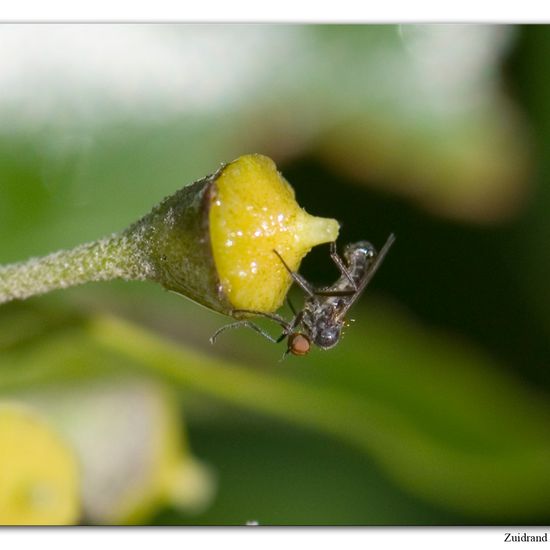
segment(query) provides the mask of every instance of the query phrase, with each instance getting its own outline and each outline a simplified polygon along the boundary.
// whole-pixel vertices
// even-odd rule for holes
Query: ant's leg
[[[300,311],[295,317],[293,321],[289,331],[286,335],[284,332],[278,340],[279,341],[280,341],[289,334],[293,332],[300,324],[302,321],[304,315],[304,311]],[[290,348],[288,346],[287,348],[284,352],[280,360],[280,362],[281,362],[286,359],[290,352]]]
[[[322,289],[314,291],[316,296],[337,297],[343,297],[352,296],[356,294],[358,290],[349,290],[337,291],[339,290],[334,291],[329,289]]]
[[[346,277],[351,284],[355,291],[357,287],[356,283],[351,276],[344,262],[337,252],[336,244],[334,241],[330,243],[330,256],[340,271],[342,275]]]
[[[287,304],[291,310],[294,316],[298,315],[297,314],[297,312],[290,299],[288,295],[287,294],[286,300]]]
[[[237,309],[232,310],[232,314],[246,313],[247,314],[261,316],[271,320],[277,323],[281,326],[286,330],[289,326],[289,323],[285,320],[279,315],[274,313],[268,313],[260,311],[255,310]]]
[[[274,338],[269,334],[258,326],[250,321],[246,320],[242,320],[223,326],[219,329],[211,336],[210,341],[211,345],[215,343],[217,337],[223,332],[228,329],[232,329],[236,328],[245,327],[249,328],[260,334],[275,344],[279,341]]]
[[[290,351],[291,350],[287,349],[283,352],[283,354],[279,360],[279,363],[283,362],[290,353]]]
[[[308,282],[299,274],[291,270],[282,257],[276,250],[272,251],[278,256],[282,263],[285,268],[294,280],[310,298],[314,295],[314,290]]]
[[[292,323],[289,323],[279,315],[274,313],[268,313],[255,310],[236,309],[231,312],[234,313],[244,313],[262,316],[271,320],[279,324],[283,328],[283,332],[276,340],[269,336],[268,338],[276,343],[281,342],[293,329],[296,325],[296,320],[300,321],[302,317],[301,313],[296,315]],[[214,338],[222,331],[226,328],[229,328],[241,326],[245,326],[246,320],[245,320],[222,327],[214,336]],[[258,331],[258,327],[255,324],[253,329]]]
[[[299,326],[302,321],[304,313],[303,311],[299,311],[301,312],[297,313],[293,320],[291,324],[287,326],[281,335],[277,339],[277,343],[281,342],[281,341],[295,330],[297,326]]]

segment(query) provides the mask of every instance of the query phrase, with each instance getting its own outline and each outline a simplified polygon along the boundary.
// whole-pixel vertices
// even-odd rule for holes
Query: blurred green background
[[[380,247],[392,231],[398,240],[352,315],[355,319],[337,349],[279,362],[283,350],[245,330],[225,333],[212,348],[207,339],[227,319],[147,283],[96,283],[0,307],[0,391],[3,399],[23,403],[45,418],[76,452],[82,470],[79,523],[200,524],[347,524],[368,525],[547,524],[550,520],[550,263],[547,240],[550,235],[550,28],[470,25],[383,26],[217,25],[1,25],[0,48],[11,53],[0,61],[0,264],[70,247],[126,227],[165,196],[244,153],[257,152],[272,157],[309,213],[338,219],[343,225],[339,244],[366,239]],[[301,272],[315,284],[331,283],[338,275],[325,247],[316,248],[303,262]],[[293,302],[300,303],[300,292],[292,289]]]

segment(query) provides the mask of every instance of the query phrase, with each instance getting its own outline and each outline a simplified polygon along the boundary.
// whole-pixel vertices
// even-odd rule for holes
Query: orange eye
[[[293,355],[302,356],[307,354],[310,350],[311,345],[310,341],[306,335],[299,333],[294,333],[289,336],[288,341],[288,349]]]

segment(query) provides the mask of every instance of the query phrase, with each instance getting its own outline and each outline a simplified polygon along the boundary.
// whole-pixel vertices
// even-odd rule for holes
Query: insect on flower
[[[295,282],[306,294],[303,309],[297,312],[289,301],[294,317],[290,322],[277,314],[246,310],[234,310],[234,314],[258,315],[272,320],[282,326],[283,332],[278,338],[274,338],[260,327],[248,319],[243,319],[220,328],[210,339],[212,344],[220,333],[230,328],[247,327],[254,330],[274,343],[278,343],[287,338],[287,349],[284,356],[290,353],[299,356],[307,355],[313,344],[325,351],[336,346],[340,339],[348,311],[359,298],[375,274],[395,239],[392,233],[378,253],[373,245],[366,241],[349,244],[344,248],[343,258],[338,254],[335,243],[331,243],[330,255],[340,272],[340,277],[330,286],[316,289],[298,273],[291,271],[280,254],[275,249],[274,251]]]

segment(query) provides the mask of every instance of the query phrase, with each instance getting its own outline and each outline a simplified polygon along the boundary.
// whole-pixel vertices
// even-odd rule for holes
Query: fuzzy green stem
[[[43,257],[0,267],[0,303],[32,296],[89,282],[116,279],[153,281],[210,309],[231,316],[236,305],[228,294],[240,286],[240,296],[249,310],[273,311],[281,304],[291,282],[289,275],[274,258],[273,248],[283,249],[287,258],[293,258],[295,268],[312,246],[336,239],[339,224],[333,219],[321,222],[305,213],[296,203],[292,189],[277,171],[274,162],[261,155],[244,155],[213,174],[184,187],[165,199],[148,213],[125,230],[106,238]],[[214,253],[222,249],[225,264],[221,275]],[[245,276],[264,273],[255,283],[242,284],[243,272]],[[234,235],[243,238],[241,244],[227,252],[226,248],[232,246]],[[259,301],[258,287],[264,285],[264,301]],[[223,202],[225,209],[211,213],[211,206],[221,207]],[[212,214],[216,231],[211,232],[210,220]],[[227,274],[239,273],[234,282]],[[223,185],[218,189],[220,177]]]
[[[40,258],[35,258],[22,262],[0,266],[0,304],[16,299],[23,299],[48,292],[52,290],[66,288],[92,281],[102,281],[114,279],[141,280],[151,277],[152,268],[141,252],[134,239],[125,233],[120,233],[68,250],[62,250]]]

